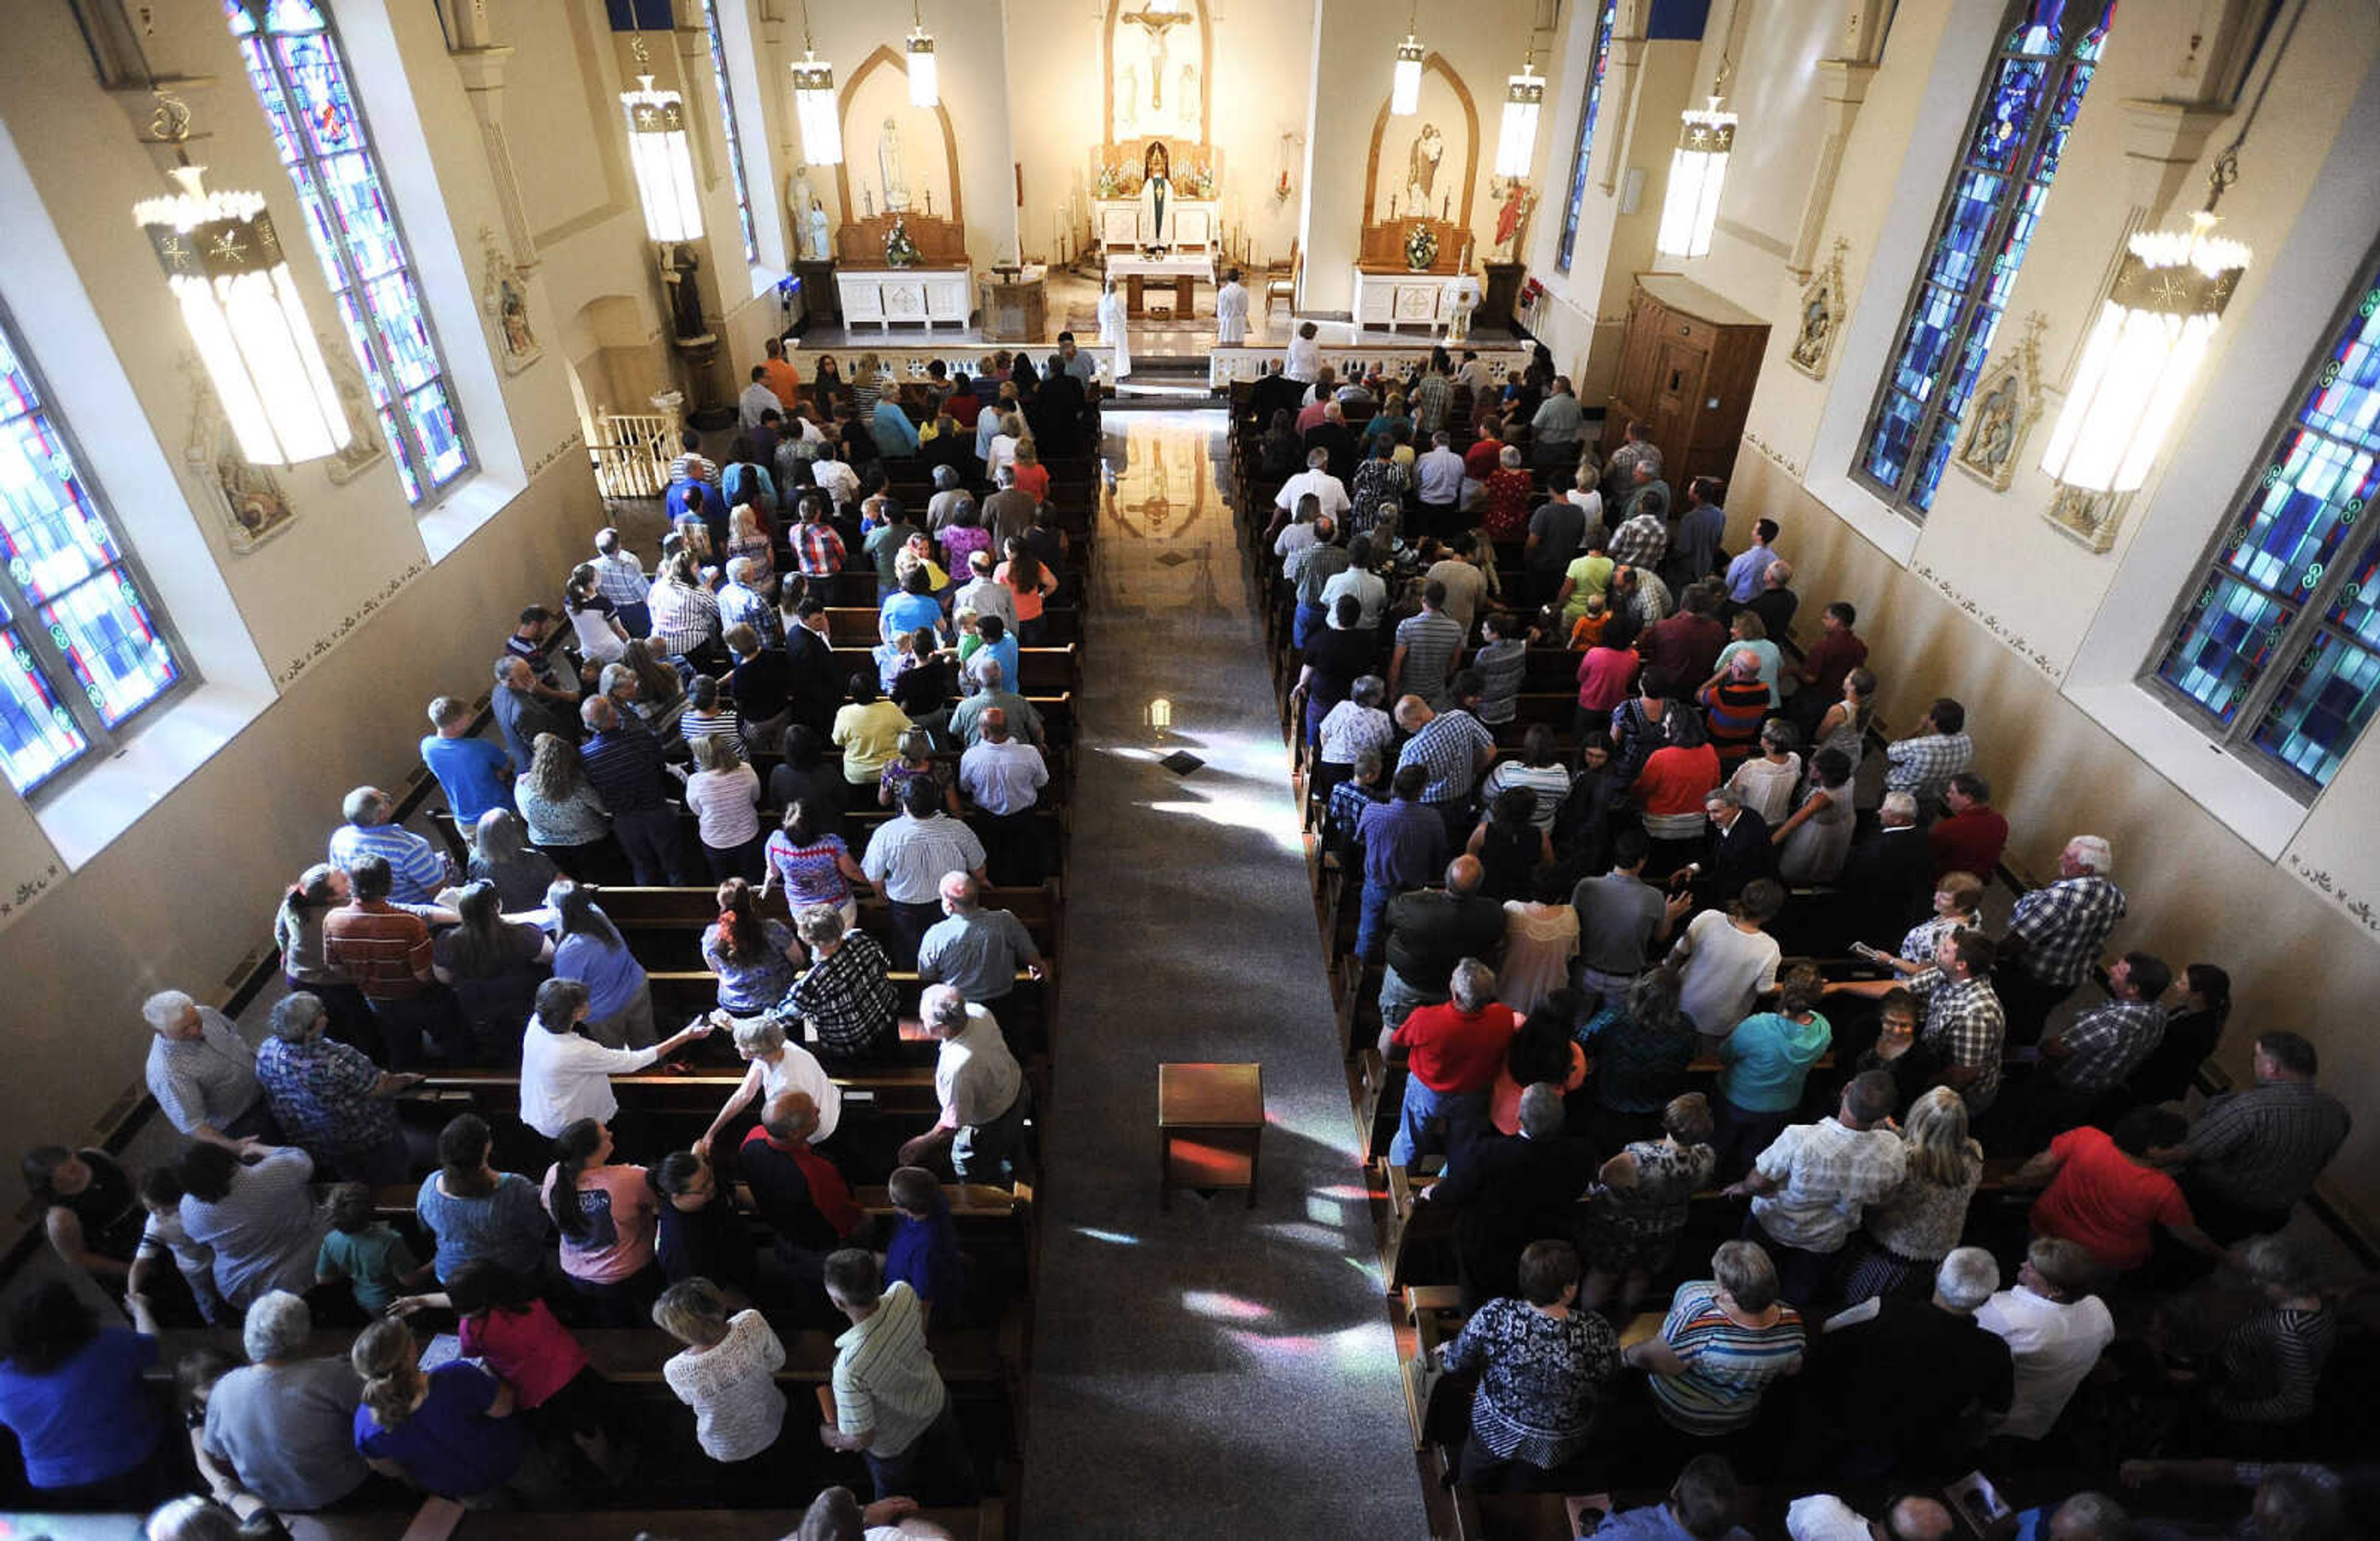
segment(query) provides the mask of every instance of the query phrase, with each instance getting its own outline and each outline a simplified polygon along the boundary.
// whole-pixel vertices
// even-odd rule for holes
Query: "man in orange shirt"
[[[764,382],[777,397],[789,418],[796,403],[800,382],[795,369],[785,358],[782,340],[771,338],[766,344],[766,358],[762,366]]]

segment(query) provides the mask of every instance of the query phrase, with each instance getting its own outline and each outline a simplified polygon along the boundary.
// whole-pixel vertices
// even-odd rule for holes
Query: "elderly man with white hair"
[[[430,904],[439,889],[455,878],[451,863],[424,838],[389,821],[396,801],[388,793],[371,785],[350,790],[342,802],[342,815],[347,822],[330,835],[327,858],[332,866],[352,873],[357,859],[367,855],[380,855],[387,862],[393,880],[389,899],[397,904]],[[518,754],[516,764],[529,764],[528,754]]]
[[[945,918],[929,928],[920,941],[917,970],[924,980],[947,984],[970,1002],[990,1008],[1011,999],[1020,968],[1037,981],[1047,981],[1053,966],[1041,955],[1028,929],[1012,912],[982,905],[983,885],[968,873],[952,873],[941,880],[940,893]]]
[[[897,1157],[902,1165],[922,1165],[933,1152],[948,1146],[952,1171],[964,1182],[1009,1183],[1025,1171],[1026,1122],[1030,1111],[1030,1090],[992,1013],[969,1002],[949,985],[933,985],[924,990],[919,1007],[926,1027],[941,1044],[933,1077],[941,1113],[934,1126],[902,1145]]]
[[[1382,1029],[1378,1047],[1384,1059],[1403,1059],[1408,1072],[1389,1160],[1409,1168],[1427,1148],[1458,1153],[1488,1122],[1492,1088],[1507,1048],[1520,1025],[1520,1015],[1498,1001],[1496,973],[1478,958],[1465,956],[1451,970],[1448,1002],[1415,1006],[1398,1025]]]
[[[759,578],[760,565],[750,557],[734,557],[725,565],[726,581],[718,593],[722,632],[738,625],[749,625],[767,646],[776,646],[783,641],[774,597],[775,578]]]
[[[2109,876],[2113,864],[2109,843],[2100,836],[2085,834],[2070,838],[2058,856],[2058,880],[2018,899],[2007,932],[1999,940],[2000,965],[1994,981],[2007,1011],[2010,1041],[2021,1045],[2037,1042],[2048,1013],[2070,996],[2095,963],[2116,922],[2127,913],[2127,896]]]
[[[1839,888],[1853,901],[1842,908],[1852,939],[1888,953],[1897,948],[1906,931],[1926,912],[1933,883],[1930,847],[1919,824],[1916,799],[1908,792],[1888,792],[1879,806],[1877,831],[1858,842],[1846,855],[1837,880]]]
[[[1814,1494],[1792,1500],[1785,1519],[1790,1541],[1950,1541],[1960,1534],[1950,1511],[1937,1499],[1911,1495],[1891,1503],[1880,1520],[1868,1520],[1833,1494]]]
[[[163,1112],[181,1134],[248,1154],[279,1143],[282,1135],[256,1073],[256,1054],[223,1013],[199,1004],[185,991],[171,989],[150,996],[141,1010],[154,1036],[145,1064],[145,1082]]]
[[[967,580],[959,587],[953,597],[953,613],[972,610],[978,617],[998,616],[1006,633],[1015,635],[1019,625],[1015,608],[1015,589],[993,577],[998,560],[990,550],[977,550],[967,559]]]
[[[1972,1466],[1957,1434],[1973,1410],[2004,1414],[2013,1396],[2012,1363],[2008,1344],[1977,1324],[1974,1315],[1998,1289],[2000,1270],[1988,1250],[1971,1246],[1953,1249],[1936,1268],[1932,1296],[1925,1301],[1884,1294],[1858,1303],[1825,1322],[1826,1350],[1816,1357],[1811,1393],[1830,1434],[1849,1448],[1839,1468],[1844,1476],[1864,1481],[1889,1474],[1909,1486],[1934,1486]]]
[[[1343,481],[1330,473],[1329,450],[1316,446],[1305,455],[1305,470],[1287,479],[1275,496],[1275,506],[1282,511],[1295,510],[1301,498],[1311,494],[1318,499],[1316,513],[1339,517],[1354,506]],[[1277,540],[1274,554],[1285,556],[1288,552]]]
[[[192,1438],[199,1467],[218,1499],[227,1504],[240,1492],[252,1493],[275,1512],[319,1511],[339,1502],[362,1486],[371,1474],[353,1442],[353,1421],[363,1386],[346,1355],[305,1357],[313,1319],[302,1297],[278,1289],[260,1296],[249,1307],[243,1325],[243,1346],[250,1363],[223,1375],[206,1400],[205,1421]]]
[[[256,1055],[255,1074],[285,1138],[347,1180],[376,1184],[396,1183],[407,1177],[413,1153],[427,1159],[431,1147],[426,1135],[409,1151],[406,1130],[396,1116],[393,1099],[426,1078],[419,1073],[395,1074],[382,1070],[359,1050],[326,1037],[330,1015],[322,999],[309,991],[296,991],[278,1001],[272,1012],[270,1037]]]

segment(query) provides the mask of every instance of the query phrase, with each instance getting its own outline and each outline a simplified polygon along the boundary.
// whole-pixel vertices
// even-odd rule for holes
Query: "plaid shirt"
[[[1388,800],[1382,791],[1348,779],[1333,784],[1326,803],[1326,840],[1335,847],[1342,844],[1349,847],[1360,846],[1358,828],[1364,809]]]
[[[1467,712],[1456,710],[1442,711],[1407,741],[1397,760],[1397,770],[1417,763],[1427,769],[1430,777],[1419,800],[1432,805],[1454,801],[1468,796],[1476,782],[1476,750],[1493,748],[1493,740],[1487,728]]]
[[[1425,375],[1412,391],[1416,441],[1426,444],[1429,435],[1447,427],[1447,416],[1454,396],[1454,385],[1451,377],[1431,371]]]
[[[1879,1201],[1900,1183],[1906,1169],[1906,1146],[1899,1135],[1885,1129],[1852,1130],[1830,1117],[1814,1123],[1789,1125],[1755,1159],[1754,1171],[1779,1185],[1775,1193],[1754,1198],[1752,1208],[1763,1230],[1779,1244],[1824,1254],[1838,1251],[1859,1223],[1865,1204]]]
[[[1988,1110],[1999,1088],[2005,1025],[2003,1009],[1986,978],[1953,982],[1937,967],[1911,977],[1906,985],[1923,1001],[1925,1013],[1922,1041],[1948,1065],[1980,1067],[1982,1073],[1961,1091],[1971,1115]]]
[[[2162,1039],[2168,1015],[2163,1007],[2152,1001],[2117,1001],[2080,1017],[2062,1036],[2062,1042],[2072,1051],[2057,1072],[2059,1084],[2074,1091],[2102,1092],[2125,1082]]]
[[[847,552],[840,535],[832,526],[821,521],[804,523],[795,528],[793,544],[799,570],[808,576],[831,576],[840,573],[845,563]]]
[[[2352,1116],[2338,1099],[2309,1081],[2283,1079],[2213,1097],[2190,1132],[2188,1149],[2195,1172],[2219,1196],[2258,1210],[2286,1209],[2306,1195],[2350,1133]]]
[[[395,1112],[391,1101],[370,1096],[381,1076],[378,1067],[358,1050],[319,1035],[300,1044],[270,1037],[257,1050],[255,1074],[288,1141],[312,1152],[355,1151],[377,1146],[395,1130]]]
[[[1614,532],[1606,550],[1616,564],[1637,567],[1658,566],[1666,553],[1668,542],[1667,528],[1657,515],[1645,514],[1625,520]]]
[[[1349,698],[1332,706],[1319,723],[1318,758],[1324,763],[1353,765],[1365,748],[1376,748],[1386,760],[1395,744],[1395,727],[1387,712],[1376,707],[1365,707]]]
[[[797,978],[787,992],[780,1010],[800,1013],[816,1030],[821,1046],[832,1053],[856,1056],[879,1047],[892,1033],[897,997],[889,977],[889,959],[880,945],[866,932],[856,928],[846,931],[842,943],[832,954],[815,963]]]
[[[609,555],[597,555],[591,564],[597,571],[600,593],[616,605],[643,604],[650,587],[638,558],[632,552],[622,551]]]
[[[1905,739],[1887,746],[1888,767],[1885,782],[1886,790],[1910,792],[1921,801],[1938,804],[1951,776],[1968,769],[1973,760],[1973,739],[1963,732],[1954,734],[1931,734]]]
[[[739,624],[748,625],[754,630],[764,647],[774,647],[782,644],[778,613],[773,603],[755,590],[739,584],[730,583],[722,586],[718,593],[722,632]]]
[[[2008,933],[2024,938],[2029,948],[2014,961],[2022,973],[2045,985],[2070,987],[2079,984],[2102,948],[2115,922],[2125,915],[2128,904],[2120,888],[2096,873],[2061,880],[2021,897],[2013,910]]]

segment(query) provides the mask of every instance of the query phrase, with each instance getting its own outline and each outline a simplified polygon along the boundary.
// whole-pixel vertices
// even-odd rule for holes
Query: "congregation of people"
[[[256,1515],[402,1508],[431,1495],[478,1507],[812,1507],[800,1536],[948,1535],[916,1513],[998,1496],[1011,1432],[1005,1411],[965,1423],[943,1360],[1021,1305],[1035,1080],[1054,995],[1054,926],[1004,907],[1060,871],[1067,701],[1024,695],[1055,618],[1074,624],[1088,500],[1080,457],[1097,440],[1096,374],[1066,337],[1043,370],[1024,353],[904,390],[867,355],[847,378],[824,356],[804,383],[773,341],[747,390],[723,464],[688,430],[663,500],[670,520],[653,573],[613,528],[546,598],[497,624],[487,711],[463,680],[430,704],[419,754],[445,804],[431,836],[408,829],[404,800],[374,785],[350,791],[272,919],[285,986],[260,1042],[183,989],[147,1001],[147,1085],[179,1148],[139,1172],[102,1149],[39,1146],[23,1161],[54,1253],[76,1272],[19,1292],[0,1370],[0,1422],[16,1436],[31,1510],[159,1510],[149,1534],[194,1541]],[[733,1087],[689,1117],[670,1075]],[[815,1413],[782,1386],[791,1353],[824,1393]],[[624,1378],[664,1383],[674,1415],[642,1403]],[[844,1095],[854,1076],[909,1092]]]
[[[1863,636],[1855,593],[1811,604],[1777,521],[1729,516],[1722,481],[1669,466],[1642,422],[1617,423],[1602,447],[1545,353],[1508,381],[1442,347],[1409,379],[1344,379],[1293,345],[1282,366],[1235,397],[1232,451],[1244,536],[1261,576],[1342,1027],[1391,1194],[1390,1267],[1419,1340],[1426,1442],[1465,1492],[1612,1492],[1682,1474],[1668,1499],[1596,1533],[1718,1539],[1758,1511],[1796,1539],[1957,1535],[1948,1486],[1976,1470],[2030,1499],[2025,1536],[2343,1536],[2374,1473],[2352,1388],[2371,1338],[2352,1306],[2366,1283],[2326,1260],[2302,1207],[2350,1129],[2309,1039],[2233,997],[2224,962],[2159,951],[2158,918],[2188,895],[2126,893],[2110,841],[2084,831],[2010,831],[1991,779],[2024,776],[2016,730],[1900,686],[1890,640]],[[2046,838],[2061,843],[2054,874],[2028,887],[2004,863]],[[2201,1082],[2220,1044],[2253,1079]]]

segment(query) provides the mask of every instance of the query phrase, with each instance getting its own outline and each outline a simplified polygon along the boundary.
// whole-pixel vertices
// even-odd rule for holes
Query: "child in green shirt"
[[[331,1199],[332,1229],[324,1237],[317,1260],[317,1283],[329,1283],[344,1278],[350,1280],[357,1304],[376,1317],[400,1294],[419,1287],[430,1276],[431,1268],[416,1262],[401,1237],[389,1225],[374,1219],[371,1191],[361,1183],[343,1183],[334,1189]]]

